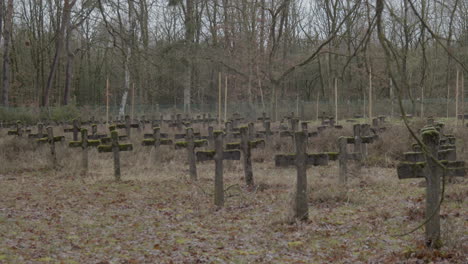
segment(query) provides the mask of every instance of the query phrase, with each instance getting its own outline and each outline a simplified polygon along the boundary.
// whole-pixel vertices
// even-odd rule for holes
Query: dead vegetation
[[[296,173],[294,169],[279,169],[274,167],[272,150],[253,150],[255,189],[244,188],[242,168],[239,162],[225,162],[226,207],[222,209],[213,208],[213,185],[214,165],[210,162],[197,164],[200,181],[194,182],[189,181],[185,151],[166,146],[158,150],[141,147],[136,138],[134,152],[122,153],[122,183],[113,182],[111,154],[99,154],[94,150],[90,151],[90,174],[81,178],[78,151],[58,144],[60,171],[53,171],[49,166],[47,148],[4,136],[4,130],[0,138],[0,198],[0,263],[399,263],[439,262],[444,263],[466,263],[468,234],[466,230],[468,186],[465,179],[447,185],[446,198],[441,211],[444,246],[441,250],[428,251],[424,248],[423,229],[409,236],[397,236],[423,221],[424,188],[419,187],[420,180],[398,181],[394,167],[395,158],[408,149],[409,137],[400,126],[393,126],[380,136],[380,141],[369,146],[369,160],[375,157],[376,162],[368,162],[361,172],[351,169],[348,192],[343,193],[338,184],[338,169],[335,161],[324,167],[308,168],[309,202],[310,219],[307,223],[291,222],[291,209]],[[345,129],[331,132],[310,140],[310,152],[336,150],[334,144],[338,136],[351,134],[351,130]]]

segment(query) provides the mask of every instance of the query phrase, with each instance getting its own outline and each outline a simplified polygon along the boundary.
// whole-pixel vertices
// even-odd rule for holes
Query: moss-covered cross
[[[121,177],[120,164],[120,155],[119,153],[123,151],[132,151],[133,149],[133,145],[131,144],[119,144],[119,138],[118,133],[116,130],[112,130],[111,133],[111,145],[100,145],[96,148],[98,148],[98,152],[103,153],[107,153],[112,152],[113,154],[114,166],[114,176],[116,181],[120,181]]]
[[[444,174],[447,176],[456,176],[465,177],[466,171],[464,161],[455,161],[454,149],[444,150],[439,150],[440,144],[440,134],[435,127],[430,127],[421,131],[422,142],[426,147],[425,152],[410,152],[404,154],[404,161],[397,165],[397,173],[399,179],[421,178],[426,178],[426,205],[425,214],[427,221],[425,224],[425,238],[427,246],[433,248],[440,248],[442,245],[440,230],[440,205],[441,179]],[[445,166],[445,169],[440,166],[441,164]]]
[[[85,175],[88,171],[88,147],[96,147],[101,144],[99,140],[88,140],[88,133],[87,129],[83,128],[82,130],[81,128],[81,141],[70,141],[69,143],[69,147],[74,148],[76,148],[81,147],[82,151],[82,171]]]
[[[246,184],[249,186],[253,186],[254,182],[252,166],[251,157],[251,150],[258,148],[265,148],[265,140],[255,140],[251,139],[251,137],[253,126],[250,126],[245,126],[240,128],[241,141],[239,142],[226,144],[226,150],[234,150],[236,149],[241,150],[243,158],[243,164]]]
[[[160,127],[153,127],[153,133],[151,134],[145,134],[142,142],[142,146],[153,146],[157,148],[161,145],[172,145],[173,141],[170,139],[168,139],[168,134],[166,133],[161,133],[160,131]]]
[[[294,154],[283,154],[275,155],[275,167],[281,167],[296,166],[297,173],[295,207],[294,209],[296,218],[300,220],[308,220],[308,206],[307,183],[307,179],[306,170],[308,165],[318,166],[327,165],[329,160],[329,155],[325,153],[307,154],[307,148],[306,135],[304,131],[295,132],[294,136],[296,153]]]
[[[208,161],[215,160],[215,182],[214,203],[216,206],[221,207],[224,205],[224,200],[223,161],[226,160],[240,160],[240,150],[223,150],[223,139],[224,135],[223,131],[215,131],[213,132],[215,140],[214,146],[214,150],[204,151],[200,151],[196,152],[197,161]]]
[[[73,123],[71,128],[65,128],[64,131],[66,133],[73,133],[73,141],[78,141],[78,135],[81,128],[81,125],[79,120],[77,119],[73,119]]]
[[[200,140],[195,140],[195,135],[193,131],[193,128],[187,128],[186,131],[186,141],[182,141],[178,142],[175,143],[175,149],[180,149],[184,148],[187,149],[189,167],[189,171],[190,177],[193,180],[197,180],[196,160],[195,149],[200,147],[207,146],[208,141],[204,139]]]

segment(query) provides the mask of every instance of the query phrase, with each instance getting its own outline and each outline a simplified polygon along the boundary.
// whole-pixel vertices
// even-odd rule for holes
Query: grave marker
[[[120,155],[119,153],[123,151],[132,151],[133,149],[133,145],[131,144],[119,144],[119,138],[118,133],[116,130],[112,130],[114,131],[111,131],[111,145],[99,145],[98,148],[98,152],[101,153],[107,153],[112,152],[113,154],[114,166],[114,176],[116,181],[120,181],[121,179],[120,162]]]
[[[42,123],[38,123],[37,126],[37,132],[36,134],[32,134],[32,133],[28,135],[28,138],[34,138],[38,139],[42,138],[46,136],[43,132],[44,126]]]
[[[237,143],[229,143],[225,146],[227,150],[234,150],[236,149],[241,150],[243,159],[244,174],[247,187],[248,186],[253,186],[254,184],[251,157],[251,150],[258,148],[265,148],[265,140],[251,140],[249,136],[252,133],[249,133],[249,127],[240,127],[241,141]]]
[[[66,133],[73,133],[73,141],[78,141],[78,136],[80,129],[80,123],[78,119],[73,119],[73,121],[72,128],[65,128],[64,131]]]
[[[308,208],[307,179],[306,170],[308,165],[319,166],[328,164],[329,157],[327,153],[307,154],[306,149],[307,146],[306,141],[306,134],[301,130],[300,132],[295,132],[294,136],[295,140],[296,154],[280,154],[275,156],[275,166],[277,167],[296,166],[297,175],[295,205],[295,218],[301,220],[308,220]]]
[[[439,160],[443,158],[449,158],[450,154],[439,152],[440,134],[436,129],[432,128],[421,132],[422,141],[426,147],[426,153],[411,153],[405,155],[405,161],[401,163],[397,166],[397,171],[399,179],[419,178],[425,178],[427,183],[426,190],[426,202],[425,217],[429,219],[425,224],[425,238],[427,246],[433,248],[440,248],[442,245],[440,233],[440,207],[439,207],[441,187],[441,177],[444,173],[448,176],[465,176],[466,172],[463,161]],[[446,165],[444,170],[440,164]]]
[[[82,128],[84,129],[81,129],[81,141],[73,141],[69,142],[69,147],[74,148],[76,148],[81,147],[82,151],[82,171],[84,175],[88,172],[88,147],[96,147],[100,145],[100,141],[98,140],[88,140],[88,133],[87,129]]]
[[[159,148],[160,145],[172,145],[173,141],[169,139],[167,139],[168,135],[165,133],[161,133],[160,131],[160,127],[154,127],[153,129],[153,133],[151,134],[145,134],[145,138],[142,142],[142,146],[154,146],[155,149]],[[151,138],[148,137],[152,136],[151,137]]]
[[[48,143],[50,147],[51,161],[52,165],[54,169],[57,169],[57,160],[55,146],[55,142],[59,142],[64,140],[64,136],[54,136],[53,133],[53,128],[49,126],[48,128],[47,126],[47,137],[42,138],[35,140],[39,143]]]
[[[207,145],[207,140],[194,140],[194,135],[193,128],[187,128],[186,131],[186,141],[180,142],[176,142],[175,145],[175,149],[177,149],[186,148],[188,154],[189,172],[191,180],[197,180],[196,158],[195,152],[195,148],[197,148],[202,147]]]
[[[223,151],[223,131],[214,131],[215,143],[215,151],[200,151],[196,152],[197,161],[206,161],[215,160],[215,183],[214,202],[216,206],[220,207],[224,206],[224,194],[223,171],[223,160],[240,160],[240,150],[229,150]]]

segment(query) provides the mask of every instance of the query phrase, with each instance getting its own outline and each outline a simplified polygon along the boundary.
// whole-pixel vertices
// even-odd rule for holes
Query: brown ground
[[[425,250],[423,229],[407,236],[397,236],[423,222],[424,190],[420,180],[398,180],[391,156],[395,146],[386,147],[385,154],[379,153],[370,158],[372,166],[363,168],[360,174],[352,170],[348,193],[342,195],[337,185],[337,166],[335,162],[326,167],[313,167],[308,170],[310,205],[309,209],[310,219],[307,223],[290,223],[292,192],[295,180],[295,169],[276,169],[268,151],[253,151],[257,162],[253,165],[256,188],[252,190],[245,189],[242,177],[243,172],[239,162],[227,162],[225,168],[226,207],[218,210],[212,205],[213,181],[213,163],[198,164],[199,181],[195,183],[188,181],[184,150],[176,151],[169,149],[158,152],[159,158],[150,150],[137,146],[134,152],[122,153],[122,183],[114,183],[112,176],[112,162],[109,154],[98,154],[94,150],[90,152],[90,175],[83,177],[79,175],[79,150],[59,147],[61,170],[55,171],[48,168],[47,148],[34,146],[4,135],[4,130],[0,137],[0,263],[399,263],[468,263],[468,184],[466,179],[447,184],[445,199],[441,212],[444,248],[434,251]],[[373,166],[387,162],[388,168]]]

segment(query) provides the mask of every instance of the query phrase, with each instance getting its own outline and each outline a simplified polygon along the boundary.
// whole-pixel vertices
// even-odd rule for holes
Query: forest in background
[[[184,110],[190,112],[190,105],[217,104],[219,85],[229,87],[229,101],[274,106],[279,99],[313,101],[317,99],[333,101],[336,85],[341,100],[366,100],[368,87],[372,84],[374,100],[386,100],[394,97],[386,56],[381,44],[377,27],[376,1],[365,0],[88,0],[0,0],[2,69],[1,106],[33,106],[38,107],[72,105],[81,106],[106,105],[106,83],[108,79],[111,104],[125,113],[133,90],[136,104],[184,104]],[[468,60],[468,2],[461,0],[434,1],[426,0],[381,1],[385,6],[381,14],[383,33],[397,61],[398,73],[395,77],[401,84],[400,95],[412,103],[414,112],[420,98],[449,98],[454,96],[458,70],[465,73]]]

